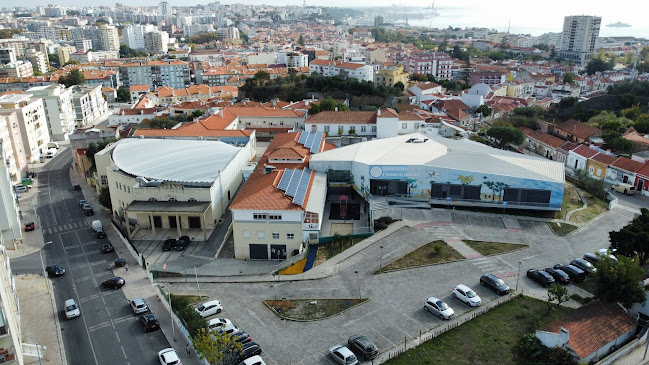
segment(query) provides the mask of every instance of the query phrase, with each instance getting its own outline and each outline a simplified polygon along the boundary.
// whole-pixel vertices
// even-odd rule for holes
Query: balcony
[[[15,360],[15,355],[14,353],[10,353],[8,349],[7,348],[4,348],[0,349],[0,364],[7,363]]]

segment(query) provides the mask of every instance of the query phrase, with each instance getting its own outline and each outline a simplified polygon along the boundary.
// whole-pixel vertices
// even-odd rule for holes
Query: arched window
[[[149,198],[148,201],[157,201],[157,199],[152,197],[153,198]]]

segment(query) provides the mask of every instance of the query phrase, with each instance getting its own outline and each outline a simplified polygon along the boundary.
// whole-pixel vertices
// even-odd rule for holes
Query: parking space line
[[[81,298],[80,297],[80,302],[85,302],[99,298],[100,296],[99,294],[95,294],[87,297]]]
[[[100,250],[93,250],[92,251],[88,251],[84,252],[87,254],[85,255],[94,254],[100,253]]]
[[[373,315],[373,312],[370,312],[363,316],[349,321],[341,326],[344,327],[345,327],[349,325],[353,324],[358,321],[361,320],[366,317]]]
[[[87,330],[91,332],[105,327],[110,327],[110,322],[106,321],[99,324],[93,326],[89,326]]]
[[[119,323],[131,320],[135,320],[138,318],[132,315],[125,315],[127,316],[120,317],[113,320],[112,319],[113,324]]]
[[[396,345],[385,336],[383,335],[378,331],[376,331],[372,326],[371,330],[378,334],[381,338],[382,337],[390,343],[393,347],[396,346]]]
[[[403,315],[405,316],[426,330],[429,328],[426,327],[416,320],[404,313]]]
[[[322,354],[324,353],[319,353],[322,357],[330,363],[333,364],[338,364],[334,362],[329,358],[328,353]]]
[[[75,278],[75,281],[84,281],[93,279],[93,276],[89,275],[81,277],[79,277]]]
[[[67,255],[67,253],[66,254],[69,259],[73,259],[77,258],[84,257],[84,254],[82,253],[71,255]]]
[[[89,262],[89,265],[99,265],[101,264],[106,265],[107,263],[107,261],[105,260],[99,260],[101,261]]]

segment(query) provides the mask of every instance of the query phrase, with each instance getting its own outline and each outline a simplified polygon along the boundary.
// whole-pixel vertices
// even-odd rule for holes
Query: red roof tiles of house
[[[520,129],[523,133],[531,138],[554,148],[557,148],[564,144],[565,141],[561,139],[539,131],[533,130],[529,128],[525,127],[521,127]]]
[[[635,128],[631,127],[629,127],[624,133],[622,137],[628,140],[633,142],[645,144],[649,144],[649,139],[635,130]]]
[[[586,139],[591,136],[601,131],[597,128],[573,119],[567,121],[560,124],[556,127],[564,132],[582,139]]]
[[[623,156],[621,156],[611,165],[619,169],[632,173],[636,172],[640,170],[644,164],[640,162],[633,160]]]
[[[596,155],[599,151],[582,144],[576,148],[572,151],[577,154],[583,157],[587,157],[589,158]]]
[[[147,84],[143,84],[141,85],[130,85],[129,87],[129,91],[132,92],[148,92],[149,90],[149,85]]]
[[[584,358],[616,339],[625,333],[635,328],[637,325],[621,307],[615,303],[607,303],[599,301],[592,301],[573,311],[563,317],[541,327],[541,331],[557,333],[563,328],[569,331],[569,339],[568,344],[577,354],[580,358]]]
[[[305,122],[305,124],[309,123],[314,124],[376,124],[377,114],[375,111],[322,111],[322,112],[309,116]]]
[[[617,157],[615,156],[607,155],[602,153],[598,153],[598,154],[592,157],[591,159],[606,165],[610,165],[614,163],[617,159]]]

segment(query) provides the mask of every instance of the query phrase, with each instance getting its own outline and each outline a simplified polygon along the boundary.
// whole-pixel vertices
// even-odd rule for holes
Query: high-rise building
[[[175,89],[185,88],[190,85],[190,76],[189,63],[177,60],[173,61],[159,61],[137,62],[120,65],[120,78],[125,88],[131,85],[141,85],[146,84],[152,90],[162,86],[168,86]]]
[[[119,51],[120,44],[119,43],[119,36],[117,28],[113,26],[106,25],[102,25],[98,27],[101,42],[101,46],[102,50],[109,51]]]
[[[23,149],[29,162],[32,163],[39,161],[41,156],[46,154],[47,144],[50,140],[50,136],[48,130],[43,101],[39,98],[34,98],[29,94],[7,94],[0,97],[0,112],[4,110],[9,112],[14,111],[17,117],[23,144]]]
[[[159,54],[161,53],[166,54],[168,51],[169,36],[167,32],[153,31],[155,32],[149,32],[144,35],[145,45],[145,50],[153,54]]]
[[[6,165],[5,165],[12,183],[19,183],[28,167],[24,149],[19,125],[17,115],[15,111],[7,111],[0,109],[0,141],[2,152],[4,154]]]
[[[17,61],[16,54],[15,50],[12,48],[1,48],[0,51],[0,64],[4,64],[16,62]]]
[[[431,74],[438,80],[448,79],[452,79],[452,71],[453,59],[447,54],[443,52],[434,52],[427,51],[423,52],[413,53],[407,59],[406,67],[408,73]]]
[[[26,93],[42,99],[44,104],[48,127],[52,140],[59,141],[65,140],[67,135],[73,132],[75,128],[75,118],[76,116],[72,99],[72,89],[59,84],[53,84],[45,86],[38,86],[28,89]]]
[[[169,16],[173,14],[172,8],[170,4],[168,2],[164,1],[159,3],[159,8],[160,14],[164,15],[165,16]]]
[[[584,66],[588,63],[592,56],[599,33],[601,24],[601,17],[581,15],[583,16],[565,16],[564,21],[561,45],[559,53],[560,58],[573,61],[579,66]]]
[[[74,41],[74,45],[76,49],[76,51],[80,52],[84,52],[89,50],[93,48],[92,45],[92,41],[89,39],[78,39]]]
[[[133,49],[140,50],[145,50],[145,33],[156,31],[157,27],[151,24],[142,25],[138,24],[132,24],[123,28],[122,34],[124,42],[126,45]]]
[[[38,51],[31,49],[27,49],[25,52],[25,57],[32,65],[33,71],[37,71],[43,74],[49,74],[49,68],[46,56],[43,52]]]
[[[60,65],[58,66],[63,66],[66,62],[70,61],[70,55],[76,52],[77,52],[77,50],[75,46],[60,46],[57,51],[58,56]]]
[[[73,91],[72,97],[76,115],[76,124],[78,128],[85,128],[95,125],[98,118],[108,113],[108,108],[107,101],[104,99],[101,91],[102,85],[82,87],[76,85],[72,87]]]

